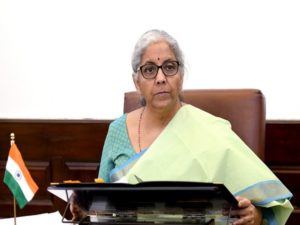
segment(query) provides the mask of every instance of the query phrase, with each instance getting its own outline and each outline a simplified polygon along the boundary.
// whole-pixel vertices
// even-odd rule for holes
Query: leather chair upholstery
[[[194,90],[186,90],[182,91],[182,95],[183,101],[219,117],[223,118],[231,122],[232,128],[239,136],[262,160],[264,159],[265,129],[265,101],[264,96],[260,90],[254,89],[196,89]],[[140,107],[140,95],[136,92],[126,92],[124,98],[124,112],[127,113]]]

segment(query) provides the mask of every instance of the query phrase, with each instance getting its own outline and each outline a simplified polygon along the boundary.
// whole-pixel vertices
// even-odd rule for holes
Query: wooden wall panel
[[[268,121],[266,125],[266,135],[265,158],[265,162],[271,169],[281,180],[294,195],[291,201],[295,208],[294,212],[287,224],[290,225],[294,225],[299,224],[300,218],[300,137],[300,121]]]
[[[10,145],[10,133],[14,131],[16,138],[16,143],[27,165],[30,172],[39,186],[39,189],[33,200],[23,209],[16,212],[18,216],[47,212],[52,212],[58,209],[62,212],[64,205],[59,199],[47,192],[47,188],[51,182],[62,182],[63,180],[74,179],[89,182],[93,181],[97,177],[102,148],[106,135],[110,121],[100,120],[0,120],[0,180],[3,181],[3,175]],[[0,217],[9,217],[13,216],[12,196],[4,183],[0,181]]]
[[[67,169],[68,178],[72,180],[78,180],[82,182],[94,182],[94,179],[98,177],[99,163],[100,162],[92,162],[88,163],[84,162],[65,162],[65,166]]]
[[[268,121],[266,128],[266,154],[265,160],[268,164],[273,165],[281,165],[296,166],[300,166],[300,161],[299,163],[300,155],[300,121]]]

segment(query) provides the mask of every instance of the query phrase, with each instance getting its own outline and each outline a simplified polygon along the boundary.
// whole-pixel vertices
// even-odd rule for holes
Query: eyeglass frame
[[[160,68],[162,72],[166,77],[171,77],[176,75],[178,73],[180,65],[179,61],[175,60],[167,60],[164,62],[159,66],[154,63],[147,63],[143,65],[138,68],[137,72],[141,72],[141,75],[146,79],[154,79],[158,76],[157,75]],[[142,68],[148,65],[152,65],[156,67],[157,69],[156,73],[154,77],[145,77],[142,71]],[[176,63],[177,65],[177,70],[174,74],[170,75],[166,74],[165,73],[163,69],[163,66],[167,63]]]

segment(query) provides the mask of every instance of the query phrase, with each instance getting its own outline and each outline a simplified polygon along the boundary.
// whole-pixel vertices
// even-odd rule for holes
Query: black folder
[[[152,181],[154,182],[144,182],[133,185],[121,183],[80,183],[58,184],[49,186],[47,190],[56,195],[60,195],[64,192],[65,198],[69,203],[71,193],[76,196],[77,203],[86,211],[86,216],[80,221],[76,221],[80,224],[145,224],[143,225],[154,224],[229,224],[234,219],[222,215],[223,210],[229,211],[237,206],[237,201],[234,197],[223,184],[204,183],[194,182]],[[63,217],[63,222],[66,222]]]

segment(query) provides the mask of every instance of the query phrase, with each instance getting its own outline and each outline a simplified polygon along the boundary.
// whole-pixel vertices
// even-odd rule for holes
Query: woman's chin
[[[172,101],[170,100],[172,99],[159,99],[161,100],[154,101],[152,105],[153,107],[153,108],[157,109],[164,110],[168,108],[173,107],[171,106],[175,103]]]

